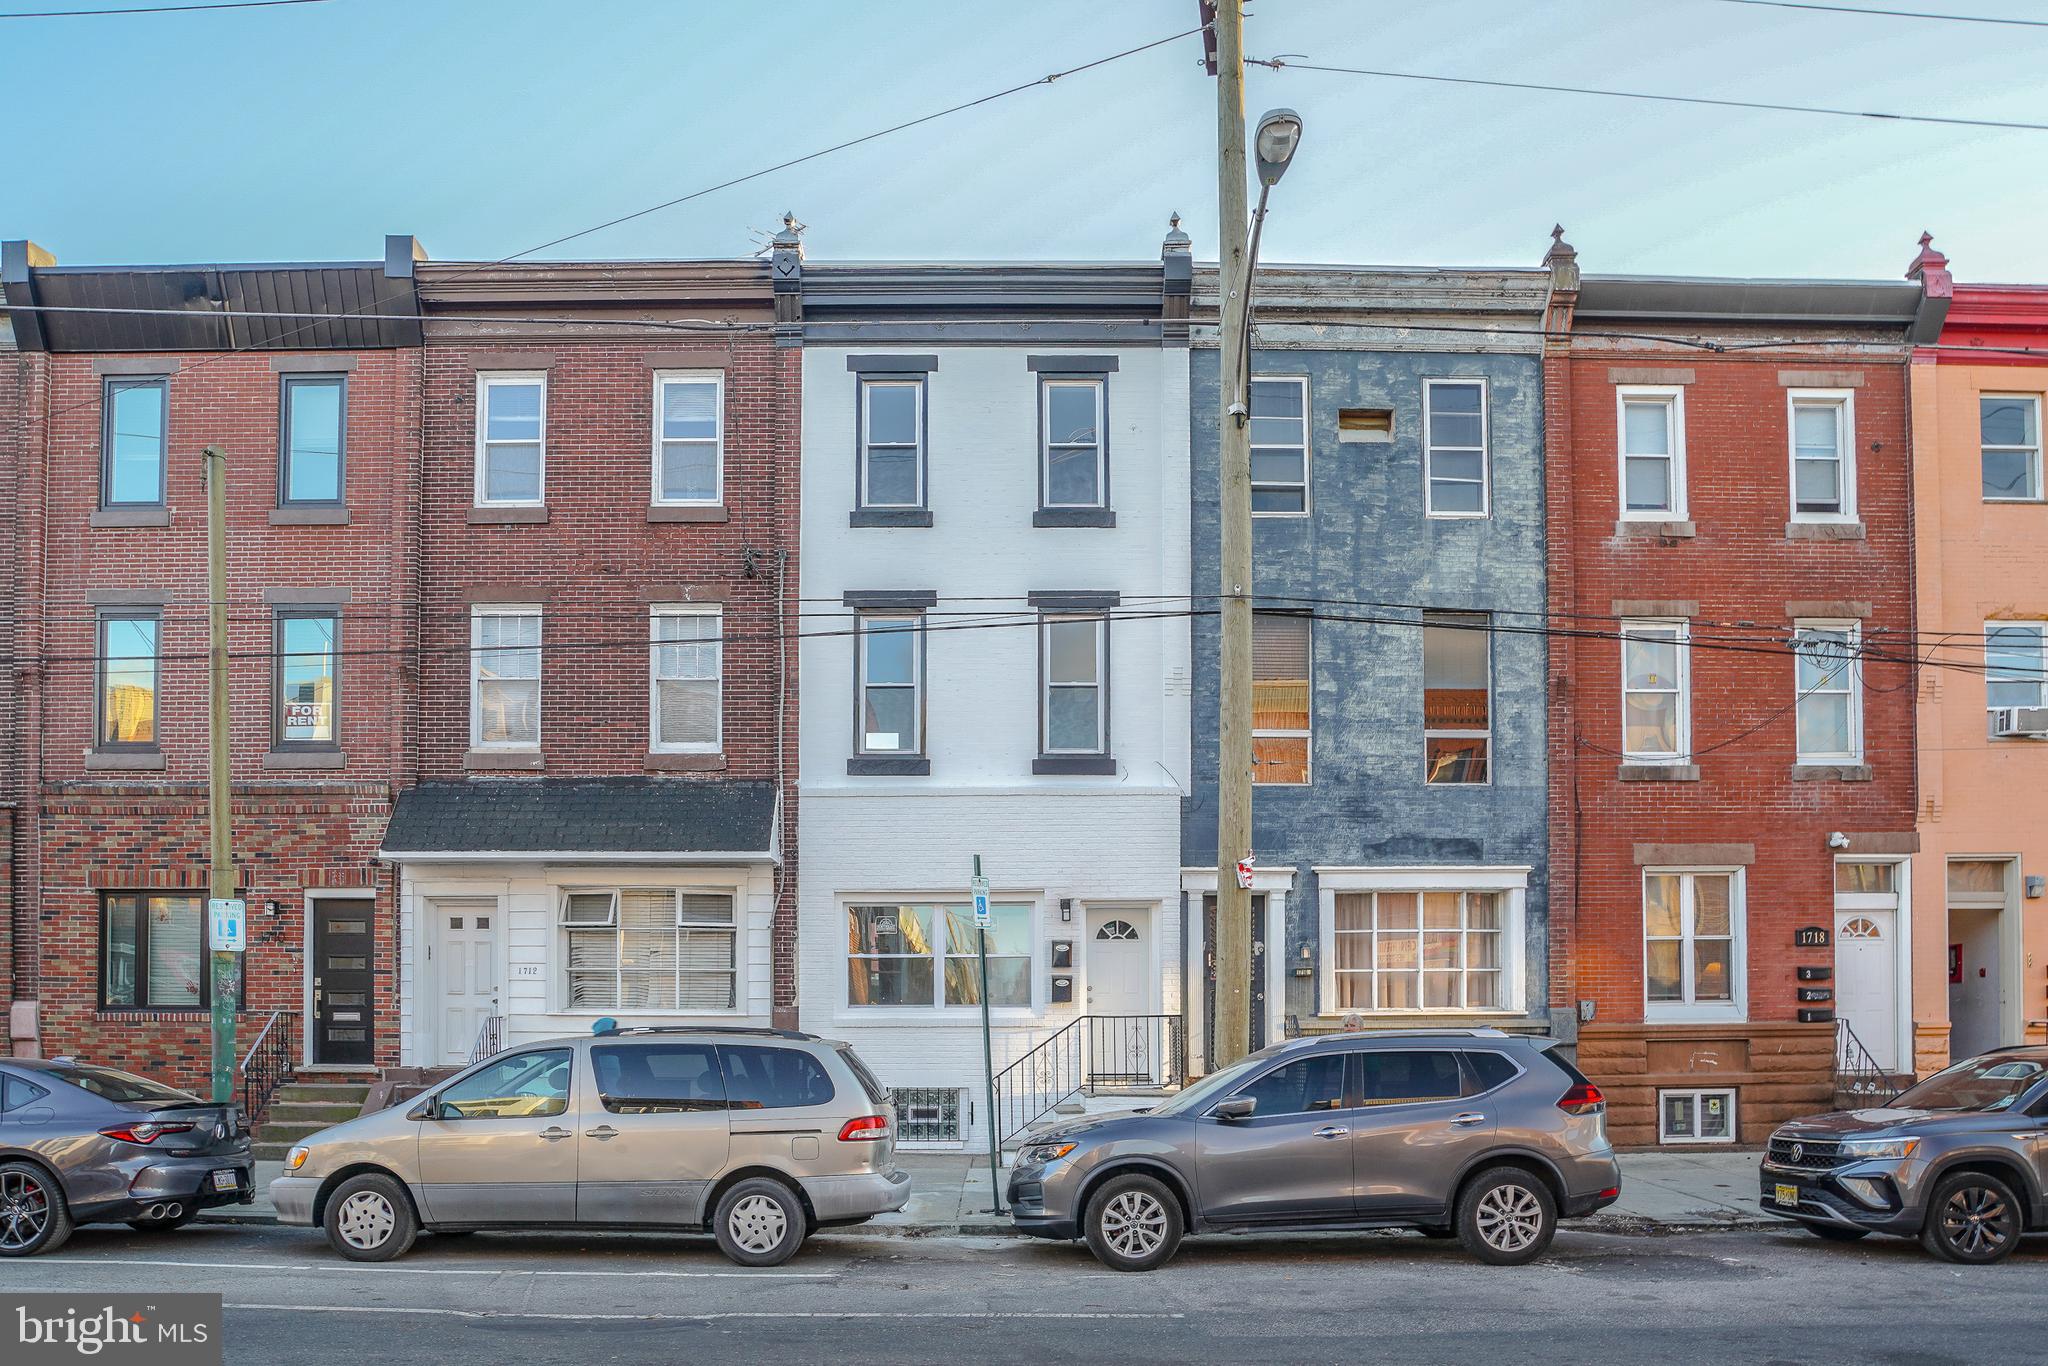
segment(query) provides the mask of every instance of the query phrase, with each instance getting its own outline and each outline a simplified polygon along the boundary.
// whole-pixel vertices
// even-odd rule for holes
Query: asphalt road
[[[1875,1239],[1839,1248],[1793,1230],[1650,1237],[1565,1232],[1544,1261],[1520,1270],[1485,1268],[1450,1245],[1403,1234],[1197,1239],[1162,1271],[1138,1276],[1107,1273],[1081,1247],[995,1239],[820,1237],[783,1268],[750,1271],[729,1265],[705,1239],[648,1235],[480,1235],[456,1240],[425,1236],[405,1260],[364,1267],[334,1257],[316,1232],[279,1228],[203,1226],[151,1237],[120,1229],[83,1228],[60,1254],[0,1264],[0,1284],[11,1290],[217,1291],[225,1297],[227,1360],[247,1364],[482,1360],[530,1365],[646,1361],[1320,1361],[1633,1363],[1666,1360],[1791,1363],[2041,1361],[2048,1313],[2048,1238],[2037,1238],[2001,1267],[1967,1270],[1932,1261],[1907,1242]]]

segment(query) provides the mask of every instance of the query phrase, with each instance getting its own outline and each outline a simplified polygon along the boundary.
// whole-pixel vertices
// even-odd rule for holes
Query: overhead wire
[[[0,11],[0,20],[75,18],[187,13],[192,12],[257,9],[330,3],[332,0],[215,0],[209,3],[70,10],[19,11]]]
[[[1878,17],[2037,28],[2048,28],[2048,20],[1962,14],[1816,3],[1805,0],[1718,0],[1723,3],[1852,16]]]

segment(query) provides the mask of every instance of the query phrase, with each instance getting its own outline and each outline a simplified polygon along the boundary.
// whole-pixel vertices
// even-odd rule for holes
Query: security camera
[[[1829,833],[1827,844],[1829,849],[1838,850],[1845,850],[1851,847],[1851,841],[1847,834],[1838,831]]]

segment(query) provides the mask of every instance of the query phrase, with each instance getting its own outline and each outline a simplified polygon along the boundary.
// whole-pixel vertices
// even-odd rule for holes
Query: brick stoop
[[[292,1144],[329,1126],[351,1119],[362,1113],[372,1087],[366,1083],[314,1082],[292,1082],[279,1087],[272,1097],[253,1136],[253,1154],[258,1161],[281,1160]]]

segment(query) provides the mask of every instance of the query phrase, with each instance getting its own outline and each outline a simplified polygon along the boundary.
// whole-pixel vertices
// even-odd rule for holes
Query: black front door
[[[373,997],[373,901],[369,899],[334,899],[313,902],[313,985],[312,1060],[319,1065],[369,1065],[373,1059],[374,1002]]]
[[[1264,893],[1251,896],[1250,981],[1250,1048],[1255,1051],[1266,1044],[1266,1008],[1267,996],[1264,967],[1266,899]],[[1203,900],[1204,930],[1205,1058],[1215,1057],[1215,993],[1217,954],[1216,922],[1217,912],[1216,897],[1206,893]]]

